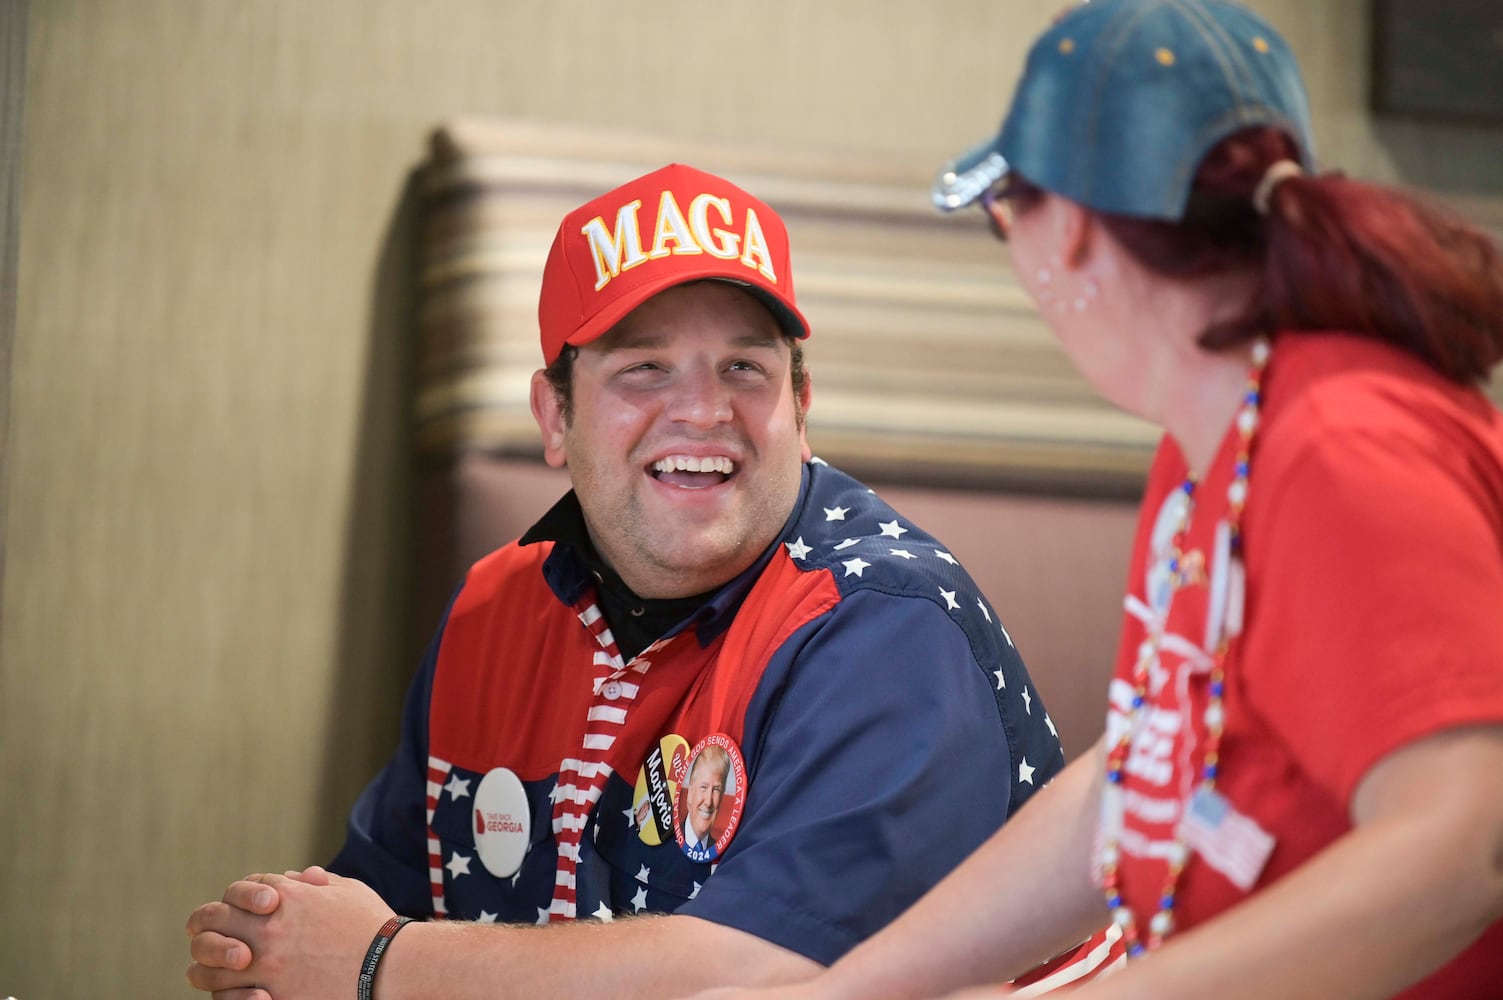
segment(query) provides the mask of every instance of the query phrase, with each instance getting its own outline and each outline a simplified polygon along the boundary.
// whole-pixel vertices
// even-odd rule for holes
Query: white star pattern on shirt
[[[539,926],[546,926],[549,922],[549,911],[545,908],[537,907],[538,918],[534,923]]]
[[[816,531],[816,544],[810,545],[802,535],[783,543],[791,560],[827,559],[831,553],[849,554],[851,558],[831,561],[841,565],[844,578],[864,578],[866,569],[906,571],[890,565],[883,567],[882,558],[910,561],[931,554],[956,570],[920,573],[920,578],[929,577],[946,610],[969,627],[975,622],[971,615],[979,613],[988,626],[995,626],[1009,647],[1016,648],[1004,622],[978,592],[974,582],[963,575],[958,557],[940,547],[934,538],[918,533],[912,548],[900,542],[890,547],[871,544],[862,549],[861,542],[875,543],[880,537],[894,542],[918,531],[906,526],[891,508],[848,494],[853,502],[823,508],[825,523],[842,522],[842,528],[827,527],[823,533]],[[632,908],[641,913],[648,907],[650,867],[639,863],[636,895],[629,900]],[[1037,770],[1026,758],[1020,760],[1016,781],[1036,786]],[[1032,692],[1026,683],[1015,686],[1027,714],[1031,716]],[[990,671],[995,678],[997,693],[1008,689],[1006,671],[1000,664]],[[628,829],[642,826],[634,809],[623,809]],[[689,899],[695,899],[703,883],[693,881]],[[605,904],[595,915],[603,920],[611,918]],[[1046,723],[1057,741],[1058,736],[1052,721],[1045,715]],[[835,531],[856,530],[858,537],[848,537]],[[621,897],[622,911],[629,914],[625,897]],[[869,534],[872,523],[878,527],[878,534]],[[953,586],[938,585],[943,581]]]
[[[1058,736],[1056,728],[1047,712],[1046,713],[1045,718],[1046,724],[1052,736],[1054,736],[1057,740]]]
[[[631,807],[621,810],[626,818],[627,828],[629,829],[633,828],[636,824],[635,815],[635,809]]]
[[[650,869],[644,865],[639,865],[639,871],[635,877],[637,881],[644,883],[648,882],[650,875]]]
[[[855,575],[859,577],[863,577],[863,570],[871,565],[858,557],[842,563],[846,570],[845,576]]]
[[[631,902],[634,908],[634,912],[640,913],[642,909],[647,906],[647,890],[646,886],[639,886],[638,889]]]
[[[608,906],[602,901],[592,915],[592,916],[608,924],[613,921],[614,915]]]
[[[693,899],[697,897],[697,894],[702,886],[700,882],[695,881],[690,895],[688,899]]]
[[[489,912],[482,909],[477,919],[478,922],[485,923],[494,923],[498,920],[498,915]]]
[[[469,796],[469,779],[461,779],[456,775],[451,775],[450,780],[444,788],[450,794],[451,798],[456,799]]]
[[[470,874],[469,868],[470,858],[460,854],[456,851],[451,856],[451,860],[445,866],[450,872],[452,878],[456,879],[461,875],[466,874]]]

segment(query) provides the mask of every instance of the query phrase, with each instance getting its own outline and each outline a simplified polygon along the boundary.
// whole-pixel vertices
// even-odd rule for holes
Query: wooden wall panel
[[[423,172],[419,202],[416,436],[421,452],[440,455],[468,449],[537,455],[540,451],[527,397],[531,373],[538,367],[536,290],[558,219],[573,206],[675,157],[721,173],[763,198],[782,215],[791,233],[793,285],[814,333],[806,347],[815,390],[809,437],[819,455],[858,474],[906,481],[1134,498],[1157,435],[1151,427],[1102,401],[1081,379],[1013,279],[1003,251],[974,212],[948,217],[933,211],[921,181],[901,171],[824,159],[554,129],[489,119],[453,121],[434,136],[434,156]]]

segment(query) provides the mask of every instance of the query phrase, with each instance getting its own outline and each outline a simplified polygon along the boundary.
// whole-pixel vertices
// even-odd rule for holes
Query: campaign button
[[[499,878],[510,877],[518,870],[528,849],[531,817],[525,789],[516,774],[508,768],[498,767],[485,774],[475,795],[474,810],[476,851],[487,871]]]
[[[639,770],[634,788],[632,820],[637,827],[639,840],[651,847],[673,839],[674,805],[689,745],[686,739],[676,734],[668,734],[660,739],[658,745],[653,748]]]
[[[734,740],[724,733],[712,733],[697,744],[689,756],[686,770],[675,797],[673,818],[675,838],[683,853],[693,861],[706,863],[718,861],[737,831],[745,802],[747,781],[744,759]]]

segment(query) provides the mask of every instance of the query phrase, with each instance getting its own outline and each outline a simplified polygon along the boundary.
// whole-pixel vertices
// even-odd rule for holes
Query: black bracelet
[[[357,1000],[372,1000],[374,978],[379,964],[391,940],[403,926],[413,921],[413,917],[393,916],[382,925],[371,942],[364,959],[357,984]]]

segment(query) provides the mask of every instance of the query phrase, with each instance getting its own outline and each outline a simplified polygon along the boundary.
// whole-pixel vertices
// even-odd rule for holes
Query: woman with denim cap
[[[1124,624],[1103,739],[908,914],[789,998],[919,997],[1010,978],[1109,923],[1129,954],[1124,966],[1080,988],[1077,997],[1503,997],[1503,419],[1478,388],[1503,353],[1503,262],[1486,237],[1405,193],[1316,171],[1303,86],[1288,46],[1256,14],[1223,0],[1098,0],[1067,13],[1035,43],[999,136],[946,169],[934,195],[944,209],[979,203],[1010,249],[1014,272],[1083,376],[1108,399],[1165,430],[1148,480],[1125,598]]]

